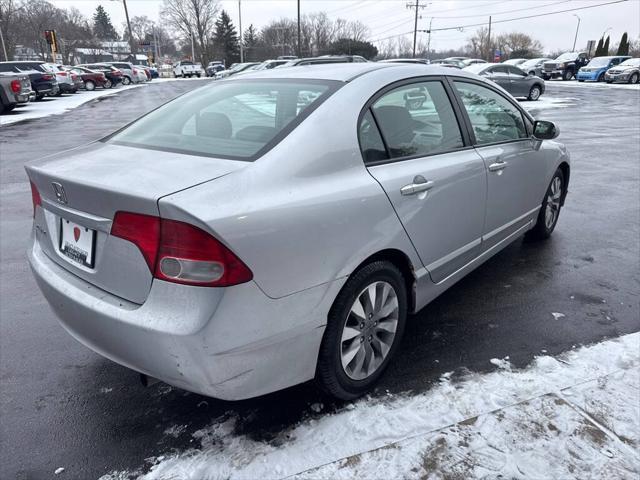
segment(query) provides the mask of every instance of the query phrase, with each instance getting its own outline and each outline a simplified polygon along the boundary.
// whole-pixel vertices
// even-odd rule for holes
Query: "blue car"
[[[602,56],[593,58],[587,65],[579,69],[576,77],[579,82],[590,81],[594,81],[601,82],[605,80],[605,73],[609,68],[613,67],[630,58],[630,56]]]

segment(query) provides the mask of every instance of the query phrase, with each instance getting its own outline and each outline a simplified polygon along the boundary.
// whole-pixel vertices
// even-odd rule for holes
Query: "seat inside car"
[[[201,136],[219,138],[231,138],[232,134],[232,125],[228,116],[219,112],[202,112],[196,116],[196,135]]]

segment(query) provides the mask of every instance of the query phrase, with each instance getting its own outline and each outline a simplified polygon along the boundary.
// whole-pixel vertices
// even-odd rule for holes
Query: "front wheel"
[[[91,91],[95,90],[95,83],[91,81],[86,81],[84,86],[87,91]]]
[[[636,84],[638,83],[640,79],[640,75],[636,72],[631,75],[628,81],[631,84]]]
[[[113,87],[113,84],[111,80],[107,79],[106,79],[103,85],[104,90],[105,89],[109,89]]]
[[[597,82],[603,82],[605,78],[605,76],[604,72],[600,74],[597,79]]]
[[[316,380],[321,388],[328,393],[343,400],[352,400],[362,395],[372,387],[380,377],[397,349],[403,334],[407,312],[407,292],[403,275],[395,265],[387,261],[375,261],[361,268],[348,280],[337,297],[329,313],[327,325],[320,350],[316,375]]]
[[[568,70],[564,72],[562,76],[563,81],[567,81],[572,79],[573,77],[573,72],[570,70]]]
[[[123,79],[123,85],[126,85],[124,86],[131,84],[131,80],[130,78],[125,76]]]
[[[536,85],[534,85],[530,90],[528,97],[528,100],[533,101],[537,101],[539,98],[541,94],[541,90],[540,86]]]
[[[537,222],[534,228],[527,232],[526,237],[533,240],[541,240],[549,238],[553,232],[557,223],[560,213],[562,200],[566,185],[564,175],[562,170],[558,167],[549,185],[537,217]]]
[[[36,94],[36,101],[41,101],[45,96],[45,94]]]

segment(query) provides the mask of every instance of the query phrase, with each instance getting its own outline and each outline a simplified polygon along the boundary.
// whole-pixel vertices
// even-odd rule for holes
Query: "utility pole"
[[[9,61],[8,57],[5,43],[4,38],[1,27],[0,29],[0,40],[2,44],[3,54],[4,52],[5,61]]]
[[[301,50],[301,29],[300,8],[300,0],[297,0],[297,55],[300,59],[302,57]]]
[[[242,27],[241,10],[241,0],[238,0],[239,15],[239,19],[240,41],[240,63],[244,63],[244,56],[243,35]]]
[[[125,13],[127,24],[129,36],[129,40],[131,52],[132,55],[135,55],[136,51],[135,45],[135,41],[132,34],[132,31],[129,18],[128,10],[126,0],[123,0],[123,2]]]
[[[412,55],[414,59],[416,55],[417,28],[417,25],[419,13],[419,10],[426,8],[426,5],[421,5],[419,0],[415,0],[415,4],[411,3],[406,3],[406,8],[411,9],[415,8],[415,19],[414,23],[413,42],[413,53]]]
[[[492,18],[490,15],[489,19],[488,34],[488,46],[489,58],[487,59],[489,62],[493,62],[493,50],[491,46],[491,28]]]
[[[190,29],[190,34],[189,32],[191,42],[192,58],[192,62],[196,63],[195,62],[195,53],[194,40],[193,33]]]
[[[432,27],[433,17],[430,19],[428,33],[427,52],[427,59],[430,60],[430,51],[431,35]]]
[[[578,33],[581,21],[581,19],[577,14],[573,14],[578,20],[577,26],[576,29],[572,51],[573,52],[575,51]]]

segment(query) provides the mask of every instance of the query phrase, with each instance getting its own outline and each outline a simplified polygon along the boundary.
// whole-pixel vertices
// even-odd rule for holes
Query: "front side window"
[[[253,160],[281,132],[299,122],[334,90],[340,82],[292,80],[266,80],[254,81],[246,80],[218,84],[214,87],[205,87],[183,96],[150,113],[111,138],[112,143],[190,154],[242,160]]]
[[[437,81],[427,81],[398,87],[383,95],[373,104],[372,109],[392,158],[436,154],[463,147],[462,137],[451,103],[441,82]]]
[[[455,81],[454,85],[460,96],[469,117],[475,136],[477,144],[483,145],[527,138],[527,133],[521,112],[509,101],[489,88],[479,85],[470,83]]]

